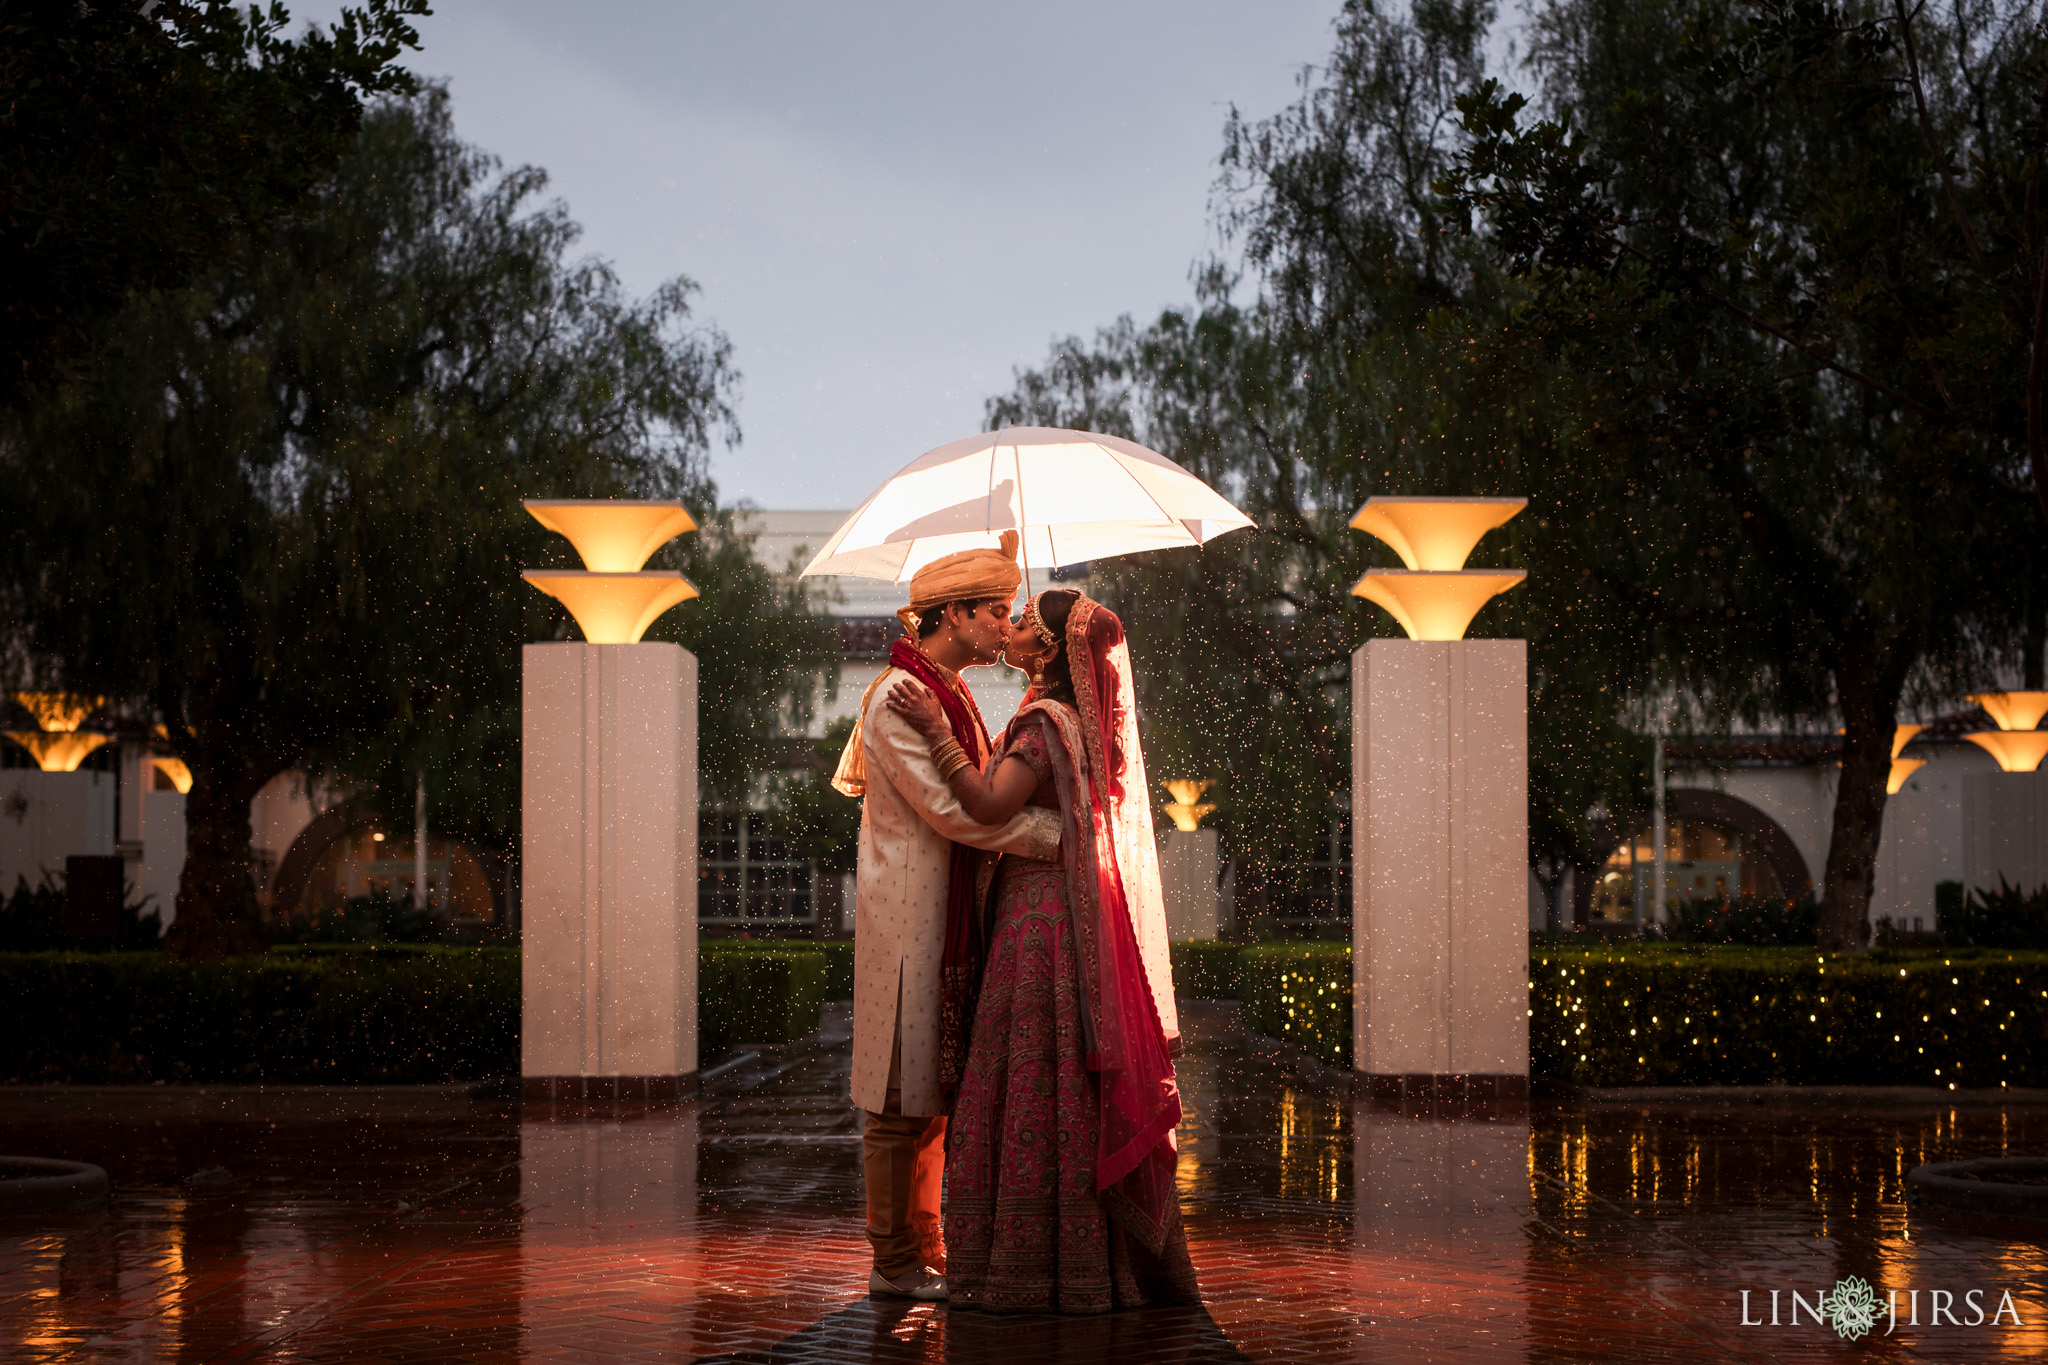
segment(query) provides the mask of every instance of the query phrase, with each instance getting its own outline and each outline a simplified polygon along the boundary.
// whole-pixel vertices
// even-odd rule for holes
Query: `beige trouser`
[[[863,1111],[863,1165],[867,1202],[867,1234],[873,1250],[875,1269],[888,1279],[899,1279],[927,1265],[944,1270],[944,1252],[940,1219],[946,1117],[906,1116],[901,1113],[900,1036],[892,1055],[884,1111]]]

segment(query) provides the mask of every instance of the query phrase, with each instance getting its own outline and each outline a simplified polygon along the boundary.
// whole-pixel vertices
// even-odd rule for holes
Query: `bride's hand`
[[[951,736],[951,727],[935,697],[924,687],[910,681],[899,681],[885,699],[889,709],[904,717],[930,745],[935,747]]]

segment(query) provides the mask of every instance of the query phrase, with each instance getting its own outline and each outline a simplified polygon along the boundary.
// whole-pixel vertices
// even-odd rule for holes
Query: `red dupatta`
[[[1043,715],[1061,742],[1051,747],[1064,817],[1062,854],[1067,870],[1085,1006],[1082,1024],[1087,1065],[1100,1074],[1100,1139],[1096,1185],[1107,1206],[1150,1251],[1161,1249],[1178,1208],[1173,1134],[1182,1114],[1171,1056],[1178,1049],[1156,856],[1123,627],[1114,613],[1081,595],[1069,614],[1065,641],[1076,694],[1075,708],[1032,695],[1020,710],[1011,730],[1031,715]]]
[[[984,854],[957,841],[952,845],[940,976],[941,992],[939,1026],[938,1075],[941,1092],[950,1104],[964,1072],[986,946],[986,930],[976,906],[977,873]],[[938,700],[952,733],[977,771],[984,767],[991,747],[980,713],[965,689],[944,675],[934,661],[903,636],[890,647],[889,663],[912,675]]]

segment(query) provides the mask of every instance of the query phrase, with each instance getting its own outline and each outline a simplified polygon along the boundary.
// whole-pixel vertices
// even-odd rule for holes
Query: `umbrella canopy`
[[[800,575],[844,575],[906,582],[924,565],[953,551],[995,547],[1003,531],[1019,531],[1023,567],[1053,568],[1139,551],[1201,544],[1228,532],[1251,527],[1251,521],[1197,477],[1152,450],[1115,436],[1053,428],[1019,427],[971,437],[934,448],[904,468],[864,501]]]

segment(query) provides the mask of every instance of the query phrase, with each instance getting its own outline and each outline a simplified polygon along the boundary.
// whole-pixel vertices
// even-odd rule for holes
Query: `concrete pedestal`
[[[2048,882],[2048,772],[2021,773],[1985,772],[1962,778],[1961,815],[1963,838],[1963,878],[1966,889],[1995,893],[2002,882],[2030,893]]]
[[[1455,1102],[1526,1099],[1528,1070],[1526,645],[1516,640],[1441,642],[1372,639],[1353,656],[1354,1064],[1377,1099],[1418,1098]]]
[[[1189,831],[1170,829],[1163,832],[1160,843],[1159,862],[1169,941],[1212,940],[1218,938],[1220,902],[1218,836],[1212,828]]]
[[[523,1094],[531,1101],[665,1101],[693,1092],[697,1067],[697,683],[695,657],[673,644],[596,645],[559,642],[524,647],[522,701]]]

